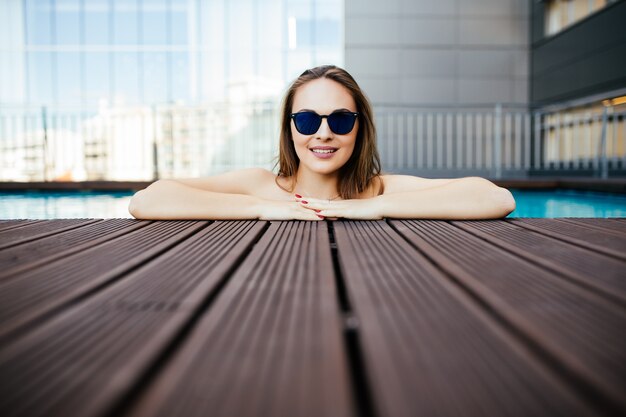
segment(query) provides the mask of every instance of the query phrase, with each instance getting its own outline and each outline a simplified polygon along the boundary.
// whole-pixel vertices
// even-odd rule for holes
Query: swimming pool
[[[510,189],[516,201],[516,210],[506,217],[535,217],[546,218],[569,217],[590,217],[603,218],[626,217],[626,195],[623,194],[560,189],[554,190],[526,190]]]
[[[44,192],[31,191],[27,192],[0,192],[0,219],[25,219],[86,218],[133,218],[128,212],[128,206],[133,192],[129,191],[119,192],[96,192],[84,191]]]
[[[0,192],[0,219],[19,219],[88,218],[133,218],[127,211],[132,192],[126,192],[36,192]],[[608,193],[565,190],[526,190],[510,189],[516,200],[516,210],[507,217],[541,217],[545,218],[566,217],[626,217],[626,195]]]

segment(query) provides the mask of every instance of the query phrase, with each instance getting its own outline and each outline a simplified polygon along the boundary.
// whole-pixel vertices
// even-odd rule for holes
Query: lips
[[[333,148],[332,146],[315,146],[311,148],[308,148],[312,151],[310,152],[321,154],[327,154],[332,153],[337,151],[337,148]]]
[[[327,159],[332,158],[334,154],[339,149],[332,147],[325,146],[321,147],[314,147],[309,149],[316,158],[321,159]]]

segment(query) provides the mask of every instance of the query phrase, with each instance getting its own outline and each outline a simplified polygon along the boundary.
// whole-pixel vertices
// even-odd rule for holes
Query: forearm
[[[504,217],[514,210],[515,204],[513,197],[509,191],[496,185],[485,179],[477,177],[469,177],[456,180],[444,185],[431,188],[413,191],[384,194],[374,198],[383,217],[392,218],[454,219],[495,219]]]
[[[132,215],[139,219],[157,220],[198,219],[228,220],[251,219],[257,219],[259,215],[258,210],[260,199],[249,195],[220,193],[203,190],[185,185],[175,181],[161,180],[134,195],[131,200],[129,210]]]

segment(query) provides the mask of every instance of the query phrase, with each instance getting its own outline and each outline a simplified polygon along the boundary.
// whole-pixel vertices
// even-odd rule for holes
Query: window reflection
[[[278,98],[286,84],[308,67],[324,63],[343,65],[342,0],[243,0],[236,2],[212,0],[15,0],[11,2],[0,1],[0,13],[24,23],[9,48],[0,51],[0,58],[7,67],[25,67],[21,79],[9,80],[21,93],[0,91],[0,104],[21,96],[25,105],[77,105],[96,108],[105,99],[108,103],[145,104],[150,105],[169,102],[188,104],[225,101],[232,95],[251,98],[267,97]],[[296,41],[291,49],[287,33],[289,18],[293,18]],[[12,71],[0,76],[16,77]]]
[[[77,45],[81,43],[81,28],[79,4],[79,0],[55,0],[55,9],[56,13],[54,17],[55,35],[55,43],[61,45]]]
[[[553,35],[618,0],[548,0],[545,6],[545,35]]]
[[[84,3],[84,18],[85,44],[90,45],[104,45],[109,43],[111,34],[110,31],[110,25],[113,19],[109,6],[110,6],[109,0],[91,0]]]

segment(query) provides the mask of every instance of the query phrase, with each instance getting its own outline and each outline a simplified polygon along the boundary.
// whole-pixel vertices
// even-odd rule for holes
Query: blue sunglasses
[[[358,114],[357,112],[341,111],[334,112],[329,115],[320,115],[312,111],[301,111],[303,112],[293,113],[290,116],[294,121],[295,126],[298,132],[304,135],[311,135],[317,132],[321,124],[323,118],[327,118],[328,125],[332,132],[339,135],[344,135],[350,133],[354,127]]]

